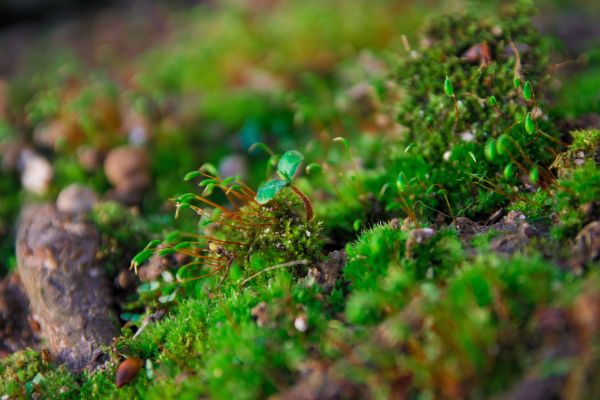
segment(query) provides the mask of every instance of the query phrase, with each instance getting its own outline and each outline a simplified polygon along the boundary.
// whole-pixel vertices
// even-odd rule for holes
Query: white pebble
[[[307,320],[305,316],[301,315],[296,318],[294,322],[294,325],[297,330],[304,333],[305,332],[307,331],[308,327],[308,325]]]

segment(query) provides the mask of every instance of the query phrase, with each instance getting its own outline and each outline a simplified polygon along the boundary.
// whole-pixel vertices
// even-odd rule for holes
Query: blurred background
[[[277,151],[298,147],[310,155],[312,142],[341,135],[366,141],[365,149],[375,148],[377,134],[395,132],[394,111],[381,106],[376,114],[370,107],[370,88],[381,86],[394,70],[394,57],[407,51],[430,14],[456,10],[476,10],[482,17],[502,7],[502,2],[478,1],[307,0],[301,1],[267,0],[158,1],[0,0],[0,276],[15,268],[14,245],[14,223],[23,204],[56,198],[67,185],[80,183],[102,198],[115,200],[146,215],[156,231],[169,224],[173,205],[167,200],[190,189],[180,177],[207,161],[215,164],[224,175],[241,174],[253,187],[265,179],[266,152],[247,152],[252,143],[265,142]],[[540,11],[535,24],[553,37],[557,61],[574,61],[565,71],[576,77],[569,85],[556,91],[556,112],[574,118],[594,112],[595,103],[578,103],[574,90],[598,92],[599,2],[547,0],[538,2]],[[586,72],[578,75],[578,66],[586,64]]]

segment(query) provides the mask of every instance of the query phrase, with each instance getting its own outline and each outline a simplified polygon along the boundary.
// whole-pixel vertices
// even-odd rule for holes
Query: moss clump
[[[488,213],[512,198],[520,178],[527,177],[533,169],[542,170],[541,178],[532,184],[546,185],[551,178],[544,171],[552,161],[552,149],[560,148],[557,134],[552,125],[542,113],[543,104],[542,91],[548,55],[542,39],[527,16],[531,11],[519,8],[498,20],[482,20],[473,16],[443,17],[432,20],[425,34],[425,45],[403,59],[398,69],[401,92],[398,117],[400,123],[408,129],[399,150],[391,153],[390,170],[400,173],[390,181],[390,185],[400,184],[401,210],[425,216],[431,215],[431,208],[441,210],[448,215]],[[453,85],[450,97],[443,89],[445,79]],[[400,150],[410,145],[410,152]]]
[[[64,366],[57,367],[49,361],[44,352],[27,349],[13,354],[0,362],[0,394],[13,398],[36,398],[49,396],[58,399],[69,399],[78,394],[78,385],[73,375],[67,371]]]

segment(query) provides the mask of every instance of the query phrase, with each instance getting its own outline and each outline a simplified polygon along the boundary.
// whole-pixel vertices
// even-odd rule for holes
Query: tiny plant
[[[277,173],[281,179],[273,179],[260,186],[257,192],[255,199],[257,203],[263,205],[269,202],[284,188],[288,187],[301,199],[304,204],[306,215],[308,221],[312,220],[313,216],[313,210],[312,205],[309,199],[298,187],[293,184],[293,179],[304,158],[302,154],[295,150],[290,150],[283,154],[278,163],[277,168]]]

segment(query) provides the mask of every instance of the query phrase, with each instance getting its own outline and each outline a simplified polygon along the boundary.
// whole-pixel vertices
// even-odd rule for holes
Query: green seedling
[[[312,220],[313,214],[312,204],[306,195],[299,190],[293,183],[293,179],[304,158],[302,154],[295,150],[290,150],[283,154],[277,166],[277,172],[281,179],[274,179],[266,182],[259,187],[255,199],[257,203],[263,205],[269,202],[284,188],[289,187],[303,202],[305,207],[306,215],[308,221]]]

